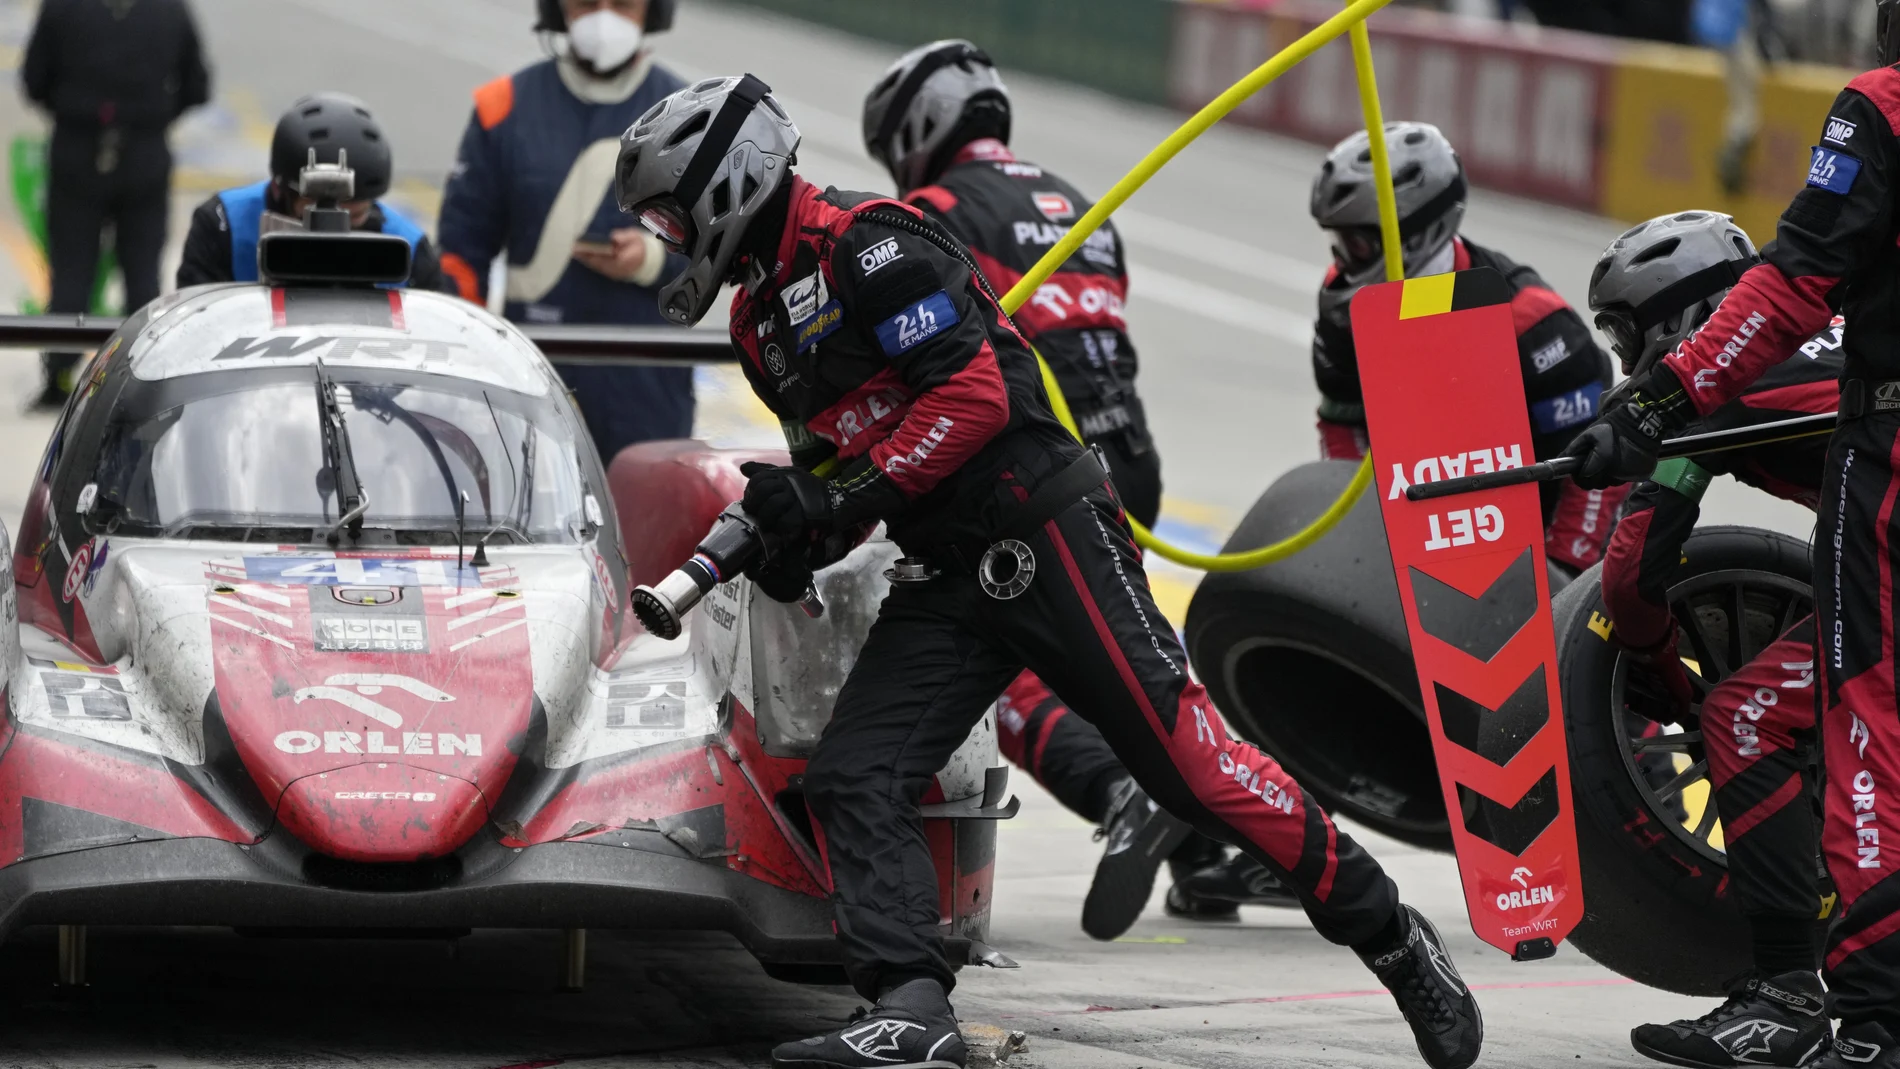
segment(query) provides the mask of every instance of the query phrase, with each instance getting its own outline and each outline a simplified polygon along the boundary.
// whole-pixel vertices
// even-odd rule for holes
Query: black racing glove
[[[741,503],[745,511],[766,531],[794,546],[805,547],[813,538],[831,533],[833,526],[831,496],[825,481],[816,475],[797,467],[772,465],[761,462],[747,462],[739,469],[748,479]]]
[[[813,580],[813,570],[804,553],[788,550],[756,562],[745,570],[745,574],[758,589],[774,600],[783,603],[796,603],[803,599]]]
[[[1661,365],[1645,375],[1641,383],[1628,391],[1627,399],[1609,408],[1567,446],[1562,455],[1580,459],[1580,465],[1573,477],[1578,486],[1593,490],[1644,479],[1654,471],[1664,436],[1686,423],[1691,406],[1675,375]]]

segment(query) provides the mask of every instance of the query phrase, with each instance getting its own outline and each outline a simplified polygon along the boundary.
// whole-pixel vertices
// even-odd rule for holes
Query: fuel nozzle
[[[671,640],[680,636],[684,616],[716,585],[736,577],[767,551],[766,536],[736,502],[722,512],[690,560],[653,586],[639,585],[632,594],[633,609],[642,626],[652,634]]]

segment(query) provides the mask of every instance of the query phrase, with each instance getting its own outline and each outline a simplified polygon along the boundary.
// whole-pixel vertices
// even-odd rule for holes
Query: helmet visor
[[[636,208],[636,213],[641,224],[671,250],[677,253],[685,253],[692,244],[695,228],[690,216],[668,197],[650,201]]]
[[[1377,227],[1353,227],[1331,229],[1333,257],[1342,270],[1363,268],[1381,262],[1383,254],[1382,236]]]
[[[1638,327],[1633,313],[1629,310],[1613,308],[1598,312],[1595,318],[1596,326],[1610,341],[1622,364],[1624,371],[1629,374],[1643,354],[1643,331]]]

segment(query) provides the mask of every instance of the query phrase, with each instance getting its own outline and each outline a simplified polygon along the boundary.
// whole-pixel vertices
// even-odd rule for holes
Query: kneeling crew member
[[[354,229],[400,236],[412,246],[413,258],[408,285],[424,289],[447,289],[436,253],[423,229],[379,199],[389,190],[393,174],[392,151],[382,130],[363,102],[341,93],[321,92],[299,99],[280,119],[272,139],[269,179],[216,194],[194,210],[175,281],[179,288],[208,283],[258,280],[257,243],[262,234],[274,229],[298,229],[310,203],[299,191],[301,175],[315,149],[317,163],[345,162],[355,175],[354,199],[347,203]]]
[[[620,203],[689,262],[659,293],[662,312],[683,326],[703,319],[726,281],[736,284],[730,334],[755,393],[784,421],[794,465],[752,467],[743,504],[760,523],[793,545],[832,546],[831,534],[883,521],[896,544],[935,576],[892,586],[839,698],[804,779],[808,804],[825,837],[841,950],[855,988],[878,1003],[868,1018],[774,1051],[778,1067],[963,1066],[966,1052],[946,994],[955,982],[938,929],[940,902],[917,805],[929,781],[1005,688],[1027,667],[1096,724],[1152,797],[1205,832],[1242,845],[1297,890],[1320,933],[1358,952],[1396,998],[1429,1065],[1462,1069],[1478,1058],[1483,1030],[1476,1005],[1428,920],[1399,901],[1392,880],[1267,756],[1228,737],[1155,603],[1105,471],[1052,417],[1032,353],[983,281],[969,252],[910,205],[865,194],[819,189],[791,174],[799,133],[760,80],[750,76],[703,82],[670,96],[627,131],[616,176]],[[787,551],[751,573],[767,595],[794,598],[826,557]]]
[[[1900,554],[1891,512],[1900,472],[1900,403],[1891,400],[1900,381],[1900,335],[1894,293],[1900,286],[1900,217],[1894,209],[1900,178],[1900,68],[1887,66],[1856,77],[1837,97],[1813,147],[1807,182],[1779,221],[1777,236],[1700,330],[1631,383],[1629,399],[1610,407],[1567,450],[1582,460],[1579,478],[1600,482],[1642,480],[1655,468],[1661,441],[1734,400],[1828,326],[1836,312],[1846,317],[1839,424],[1830,441],[1820,500],[1812,570],[1820,650],[1818,717],[1824,755],[1822,850],[1841,902],[1842,917],[1830,928],[1823,963],[1831,1007],[1841,1021],[1833,1046],[1805,1064],[1813,1069],[1900,1069],[1900,883],[1894,876],[1890,795],[1900,781],[1900,712],[1896,712],[1894,577]],[[1900,61],[1900,0],[1878,0],[1878,39],[1883,63]]]
[[[1631,494],[1606,556],[1601,590],[1618,640],[1642,665],[1631,669],[1628,707],[1659,724],[1686,722],[1693,702],[1701,704],[1704,745],[1725,841],[1730,884],[1751,927],[1754,973],[1737,980],[1726,1002],[1701,1018],[1637,1027],[1631,1038],[1636,1050],[1670,1064],[1721,1067],[1751,1064],[1796,1067],[1831,1040],[1815,958],[1820,892],[1810,764],[1815,723],[1813,617],[1803,618],[1714,688],[1688,672],[1678,650],[1679,625],[1667,600],[1709,481],[1723,473],[1770,494],[1814,508],[1819,499],[1828,439],[1817,436],[1665,462]],[[1592,275],[1590,305],[1628,375],[1639,378],[1706,321],[1732,285],[1758,261],[1753,244],[1728,216],[1709,211],[1664,215],[1631,229],[1609,246]],[[1844,320],[1836,317],[1831,325],[1733,399],[1688,428],[1688,433],[1724,430],[1837,410]]]

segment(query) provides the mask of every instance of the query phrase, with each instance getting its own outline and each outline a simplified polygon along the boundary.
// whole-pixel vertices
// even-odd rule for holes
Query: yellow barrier
[[[1252,95],[1335,38],[1350,32],[1363,112],[1371,144],[1385,261],[1389,281],[1403,278],[1402,249],[1372,57],[1364,20],[1392,0],[1353,0],[1345,9],[1292,43],[1209,103],[1154,149],[1098,201],[1001,300],[1005,311],[1012,314],[1138,189],[1189,144]],[[1368,453],[1344,492],[1319,518],[1294,535],[1275,543],[1240,553],[1200,554],[1164,542],[1139,523],[1130,520],[1137,542],[1160,556],[1183,565],[1209,571],[1239,571],[1260,567],[1297,553],[1319,539],[1344,517],[1373,480],[1372,458]],[[1058,418],[1079,441],[1081,436],[1051,369],[1038,353],[1044,384]]]

